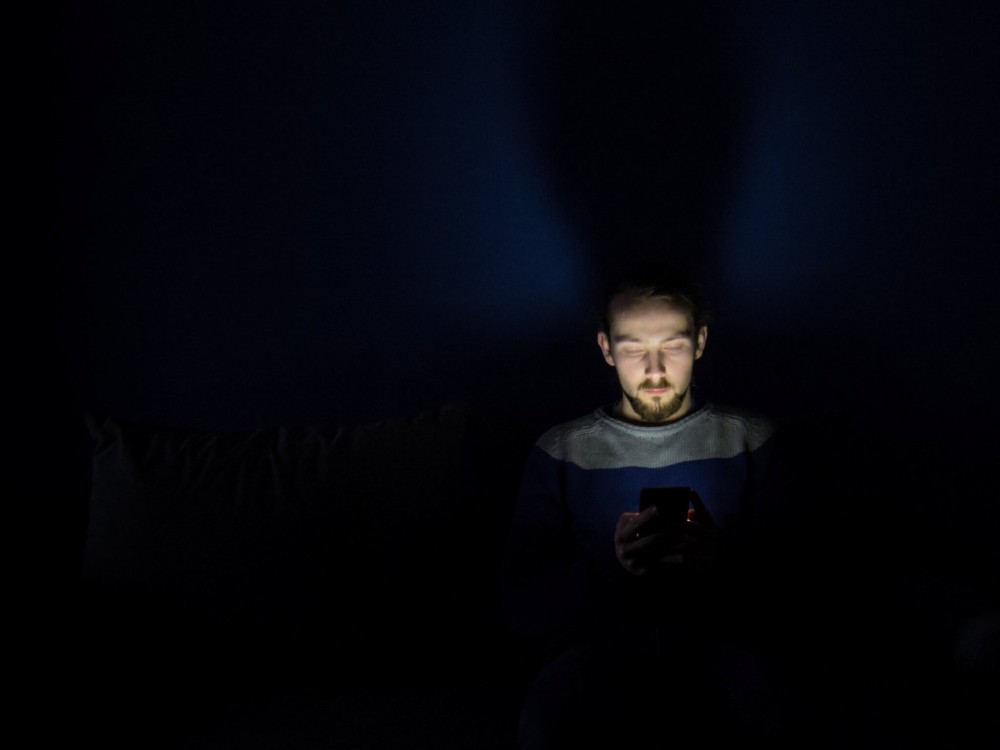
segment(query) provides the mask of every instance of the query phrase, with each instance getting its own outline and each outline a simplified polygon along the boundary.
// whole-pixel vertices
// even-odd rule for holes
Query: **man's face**
[[[616,369],[623,393],[620,409],[620,416],[632,421],[651,423],[665,423],[681,418],[690,411],[693,400],[690,390],[694,361],[702,356],[707,336],[706,326],[694,333],[691,317],[685,310],[674,306],[665,300],[627,297],[619,295],[612,300],[610,307],[610,332],[598,332],[598,342],[606,362]]]

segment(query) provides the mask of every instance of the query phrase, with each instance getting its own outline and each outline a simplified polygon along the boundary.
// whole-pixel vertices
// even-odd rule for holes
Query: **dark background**
[[[698,387],[711,398],[787,417],[848,413],[861,434],[879,434],[893,451],[955,486],[985,509],[995,483],[986,475],[996,434],[998,188],[995,3],[881,1],[863,4],[743,3],[407,2],[293,2],[59,3],[50,8],[39,98],[43,215],[25,252],[30,261],[27,346],[18,401],[33,410],[31,442],[47,444],[28,491],[61,515],[79,471],[52,471],[53,457],[79,467],[80,413],[93,411],[144,422],[196,427],[342,423],[398,417],[455,400],[545,423],[579,415],[615,398],[615,381],[594,347],[591,299],[608,267],[654,251],[697,268],[710,286],[717,310]],[[51,533],[41,557],[58,557],[66,537]]]

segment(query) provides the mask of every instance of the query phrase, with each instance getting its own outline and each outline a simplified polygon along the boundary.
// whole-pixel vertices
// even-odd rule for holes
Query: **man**
[[[615,369],[622,394],[614,404],[549,430],[539,438],[527,462],[511,530],[505,564],[505,606],[510,623],[519,631],[543,635],[549,648],[544,666],[526,695],[518,734],[521,748],[630,746],[640,740],[675,747],[680,738],[725,737],[724,725],[743,738],[752,730],[772,741],[768,715],[754,703],[769,693],[767,671],[754,647],[755,627],[741,616],[753,590],[744,585],[755,577],[755,547],[775,510],[766,483],[775,427],[764,417],[702,401],[694,392],[694,365],[705,355],[709,324],[698,290],[672,271],[640,270],[613,284],[605,297],[597,343],[605,362]],[[693,490],[687,515],[650,532],[658,508],[638,508],[643,488],[684,487]]]

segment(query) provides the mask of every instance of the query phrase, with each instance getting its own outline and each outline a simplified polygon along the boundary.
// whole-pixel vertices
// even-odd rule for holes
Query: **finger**
[[[627,541],[619,544],[619,548],[621,556],[627,558],[633,558],[641,556],[651,549],[663,544],[663,539],[656,533],[636,538],[631,538]]]
[[[628,512],[622,513],[618,520],[615,533],[615,540],[620,544],[639,537],[639,529],[650,519],[657,513],[654,505],[640,512]]]
[[[688,520],[711,527],[715,527],[715,523],[699,495],[695,492],[691,493],[691,501],[693,508],[689,509]]]

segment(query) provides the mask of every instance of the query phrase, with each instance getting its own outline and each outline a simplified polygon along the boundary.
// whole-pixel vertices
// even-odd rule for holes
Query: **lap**
[[[643,744],[644,748],[701,746],[708,740],[724,741],[756,732],[771,735],[781,730],[771,720],[787,709],[776,699],[777,689],[766,658],[750,645],[717,633],[694,633],[680,629],[663,628],[567,643],[547,661],[525,695],[519,729],[522,750],[583,746],[617,746],[625,740]]]

